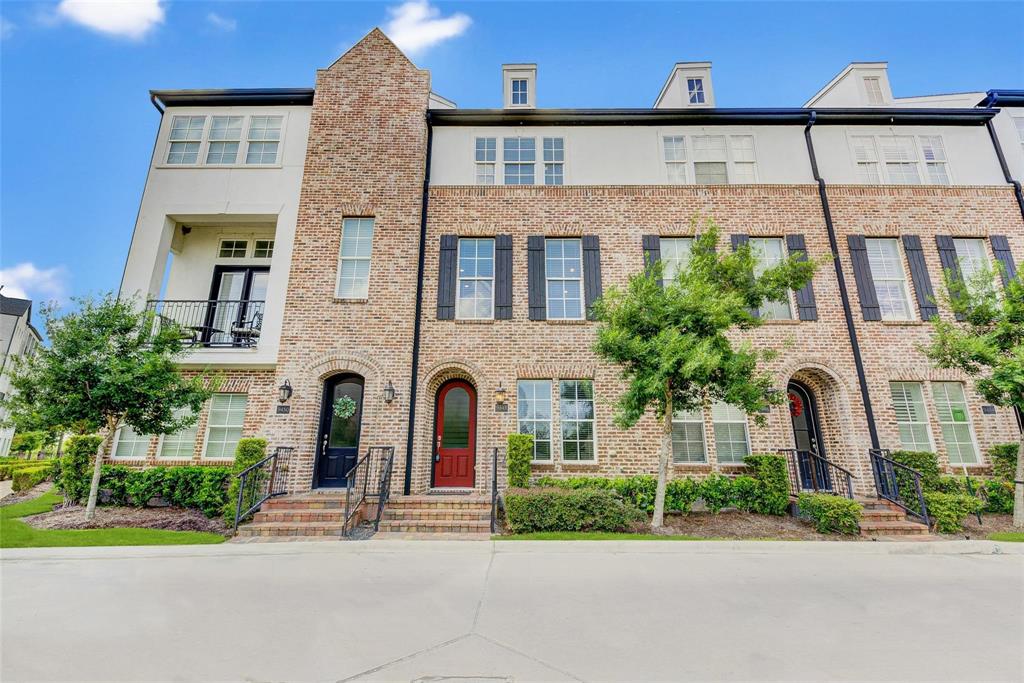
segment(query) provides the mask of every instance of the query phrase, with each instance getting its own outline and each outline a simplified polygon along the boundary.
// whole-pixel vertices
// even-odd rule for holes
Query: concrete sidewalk
[[[2,556],[2,680],[97,680],[464,680],[967,680],[1020,681],[1024,675],[1024,545],[984,542],[908,543],[670,542],[383,542],[133,548],[79,548],[3,551]]]

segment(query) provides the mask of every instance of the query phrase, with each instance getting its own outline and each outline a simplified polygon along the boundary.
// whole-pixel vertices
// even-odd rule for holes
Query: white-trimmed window
[[[282,116],[252,116],[249,123],[248,134],[248,147],[246,157],[246,164],[257,165],[276,164],[279,144],[281,136]]]
[[[947,166],[947,159],[941,136],[921,136],[919,139],[930,184],[947,185],[951,184]]]
[[[701,104],[705,104],[705,99],[704,84],[702,78],[687,78],[687,82],[688,100],[690,105]]]
[[[593,385],[592,380],[560,380],[560,402],[561,456],[563,461],[577,461],[582,462],[595,460],[594,431],[594,408]]]
[[[1022,147],[1022,150],[1024,150],[1024,116],[1013,116],[1012,118],[1014,122],[1019,141]]]
[[[240,239],[220,239],[218,258],[246,258],[248,247],[248,241]]]
[[[475,138],[475,176],[476,184],[481,185],[495,185],[496,151],[496,138]]]
[[[583,319],[583,282],[581,244],[581,239],[546,239],[545,244],[545,265],[547,312],[547,319]]]
[[[160,437],[158,457],[183,459],[192,458],[197,437],[198,423],[193,423],[192,425],[172,434],[165,434]],[[179,409],[174,412],[174,419],[181,419],[189,413],[188,409]]]
[[[138,459],[145,458],[151,441],[151,436],[138,434],[133,428],[127,425],[122,425],[117,431],[115,435],[115,441],[113,449],[113,457],[118,458],[134,458]]]
[[[747,430],[747,418],[745,413],[734,406],[721,402],[716,402],[712,407],[712,416],[717,457],[718,463],[735,464],[742,464],[744,457],[750,454],[750,449]]]
[[[374,225],[374,218],[346,218],[343,222],[342,235],[339,254],[337,297],[344,299],[367,299]]]
[[[984,240],[975,238],[954,238],[954,243],[958,264],[963,280],[967,287],[974,289],[981,285],[984,281],[979,279],[982,273],[990,272],[990,267]]]
[[[732,170],[729,182],[736,184],[751,184],[756,182],[756,164],[754,148],[754,137],[750,135],[733,135],[729,137],[729,142],[732,161]]]
[[[693,155],[694,179],[696,184],[728,184],[728,154],[726,144],[726,136],[721,135],[692,136],[693,148]]]
[[[683,184],[687,182],[687,174],[686,169],[687,153],[686,140],[685,136],[666,136],[662,138],[664,158],[668,182],[676,184]]]
[[[766,270],[779,265],[786,260],[786,255],[784,239],[776,237],[750,237],[749,242],[750,248],[757,259],[754,272],[759,278]],[[786,320],[793,319],[792,303],[788,293],[786,299],[778,301],[764,302],[759,309],[760,317],[771,320]]]
[[[206,159],[206,163],[212,165],[236,163],[238,151],[240,143],[243,117],[239,116],[213,116],[209,136],[209,141]]]
[[[691,256],[694,238],[690,237],[681,237],[671,238],[661,237],[660,242],[661,258],[663,265],[663,280],[673,280],[681,269],[685,267]]]
[[[166,164],[196,164],[198,160],[204,132],[206,116],[173,116],[169,139],[168,154]]]
[[[868,103],[872,105],[879,105],[884,104],[884,100],[881,88],[879,77],[864,77],[863,82],[864,82]]]
[[[902,449],[912,451],[932,451],[933,447],[921,382],[890,382],[890,388],[894,412],[899,429],[900,443]]]
[[[870,135],[850,135],[850,141],[858,182],[865,184],[887,183],[892,184],[921,184],[925,182],[938,185],[951,185],[950,171],[942,137],[935,135],[922,136]]]
[[[543,138],[544,180],[544,185],[563,185],[564,181],[564,139],[559,137],[557,138]]]
[[[979,462],[978,454],[962,384],[955,382],[932,382],[933,397],[935,402],[937,418],[940,424],[950,464],[974,464]]]
[[[879,136],[878,141],[882,159],[889,184],[921,184],[921,176],[919,171],[917,150],[914,138],[910,136]]]
[[[672,447],[673,463],[706,463],[706,450],[705,445],[703,411],[699,410],[691,411],[674,411],[672,425]]]
[[[494,238],[460,238],[458,242],[458,298],[456,312],[456,317],[460,319],[493,319]]]
[[[910,320],[912,316],[905,273],[897,240],[890,238],[870,238],[865,240],[868,262],[878,301],[882,320]]]
[[[529,105],[528,84],[528,79],[511,79],[511,103],[514,105]]]
[[[537,462],[551,462],[552,400],[552,380],[519,380],[517,390],[518,433],[534,436],[533,453],[533,460]]]
[[[247,403],[247,394],[216,393],[211,397],[206,433],[204,457],[209,458],[234,458],[237,444],[241,437]]]
[[[878,161],[875,144],[874,136],[851,136],[850,138],[856,169],[858,183],[867,184],[878,184],[880,180]]]
[[[254,244],[254,249],[253,258],[272,258],[275,244],[275,240],[257,239]]]
[[[503,138],[504,184],[509,185],[533,185],[535,181],[535,163],[536,159],[535,138],[514,137],[516,138]]]

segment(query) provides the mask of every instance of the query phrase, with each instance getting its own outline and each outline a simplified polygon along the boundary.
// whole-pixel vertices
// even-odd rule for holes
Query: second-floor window
[[[496,138],[476,138],[475,143],[475,176],[476,184],[481,185],[495,185],[496,149]]]
[[[544,181],[545,185],[562,185],[564,181],[564,138],[543,138],[544,176]]]
[[[535,138],[504,138],[503,143],[504,181],[505,185],[533,185],[535,181],[535,173],[534,169],[536,159]]]
[[[343,299],[367,299],[368,291],[374,225],[374,218],[346,218],[343,222],[338,271],[337,296]]]
[[[694,239],[690,237],[672,238],[661,237],[660,242],[661,258],[663,265],[663,280],[673,280],[678,273],[689,261]]]
[[[688,96],[689,104],[705,104],[705,99],[704,86],[702,78],[688,78],[687,81]]]
[[[583,320],[583,291],[581,239],[546,239],[545,244],[545,267],[547,306],[547,319]]]
[[[978,288],[983,288],[985,284],[984,274],[990,272],[990,268],[984,240],[967,238],[957,238],[953,241],[957,256],[957,260],[961,275],[966,286],[977,293]]]
[[[867,256],[872,279],[873,280],[882,320],[911,320],[911,313],[906,278],[897,240],[889,238],[874,238],[865,240]]]
[[[494,269],[494,238],[461,238],[458,243],[458,288],[457,319],[493,319],[494,302],[493,291]]]
[[[749,241],[750,247],[757,259],[755,267],[755,275],[760,276],[767,270],[781,264],[786,259],[784,240],[780,238],[757,238],[751,237]],[[759,307],[759,313],[762,318],[780,320],[793,318],[793,314],[790,297],[783,300],[766,302]]]

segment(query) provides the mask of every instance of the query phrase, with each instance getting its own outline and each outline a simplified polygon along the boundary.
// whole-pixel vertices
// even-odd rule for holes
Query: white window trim
[[[976,433],[974,427],[974,421],[971,415],[967,392],[967,386],[964,382],[950,381],[929,382],[929,388],[932,401],[935,402],[934,384],[959,384],[964,396],[964,408],[967,419],[967,423],[969,433],[976,457],[976,461],[972,463],[952,463],[949,459],[949,450],[941,431],[942,424],[963,424],[954,422],[950,423],[943,423],[939,418],[938,410],[936,405],[936,420],[940,427],[940,435],[942,439],[943,448],[946,454],[947,462],[950,467],[976,467],[983,466],[984,455],[979,446]]]
[[[544,275],[545,303],[545,320],[564,320],[573,321],[586,319],[586,302],[584,262],[583,250],[581,237],[545,237],[545,271]],[[580,246],[580,273],[578,278],[580,285],[580,309],[581,313],[579,317],[566,317],[552,318],[549,314],[550,309],[548,293],[549,292],[548,283],[552,278],[548,276],[546,268],[547,254],[546,248],[549,240],[559,240],[563,241],[572,240],[579,242]],[[561,281],[571,281],[577,278],[567,278],[563,277],[554,279]]]
[[[253,238],[253,253],[252,258],[257,259],[273,259],[273,254],[276,249],[276,240],[273,236],[269,238]],[[256,253],[258,242],[265,242],[269,243],[267,249],[270,253],[264,256],[258,256]]]
[[[485,237],[467,236],[457,238],[456,265],[456,290],[455,319],[460,320],[495,320],[494,286],[496,271],[496,250],[494,237]],[[473,277],[464,279],[471,281],[478,282],[490,280],[491,285],[490,308],[491,314],[485,317],[469,316],[463,316],[459,314],[459,308],[462,278],[459,266],[461,259],[463,242],[468,239],[477,240],[490,240],[492,244],[492,274],[490,278]]]
[[[571,377],[554,379],[552,387],[554,393],[555,383],[558,383],[558,419],[559,431],[557,436],[558,448],[558,461],[563,464],[576,465],[596,465],[599,461],[597,419],[597,404],[596,384],[593,378]],[[562,415],[562,402],[560,386],[561,381],[587,381],[591,383],[593,395],[592,401],[593,405],[593,415],[590,421],[592,426],[593,460],[565,460],[563,449],[563,441],[561,433]],[[586,420],[571,420],[575,422],[586,422]],[[550,462],[554,462],[554,453]],[[554,420],[554,410],[552,410],[552,417]],[[556,436],[552,432],[552,440]]]
[[[270,169],[283,167],[282,160],[284,155],[289,112],[284,110],[270,109],[263,111],[253,111],[242,114],[235,112],[215,110],[196,110],[174,108],[167,120],[167,131],[163,138],[160,160],[154,167],[161,169]],[[281,116],[281,134],[278,143],[277,160],[272,164],[245,164],[249,143],[248,137],[250,121],[253,116]],[[172,164],[167,162],[171,145],[170,134],[175,116],[187,117],[192,116],[205,116],[203,132],[196,164]],[[213,117],[241,116],[243,120],[240,140],[235,162],[231,164],[207,164],[206,160],[210,143],[209,139]]]
[[[210,397],[205,406],[206,414],[206,421],[200,459],[220,462],[229,461],[233,461],[235,458],[234,454],[227,456],[211,456],[207,455],[207,451],[211,427],[219,427],[219,425],[211,425],[210,419],[212,408],[213,397],[217,395],[217,392]],[[244,421],[245,417],[243,414],[243,422],[241,427],[242,433],[240,438],[247,438],[244,434]],[[246,396],[246,412],[249,407],[248,400],[248,394],[237,394]],[[234,392],[220,392],[229,395],[234,395]]]
[[[141,456],[120,456],[116,455],[117,451],[117,447],[121,439],[121,436],[123,425],[116,428],[110,451],[110,459],[115,460],[129,461],[146,460],[149,448],[147,445],[146,453]],[[150,446],[153,438],[150,435]]]
[[[786,295],[786,301],[789,311],[789,316],[785,318],[762,318],[767,322],[779,320],[788,321],[799,320],[798,310],[794,303],[795,295],[795,291],[791,290],[787,290]],[[750,235],[747,240],[776,240],[780,243],[783,262],[788,258],[788,246],[785,237],[781,236],[761,235]],[[768,303],[778,303],[776,302],[765,302]]]
[[[553,429],[554,419],[554,401],[553,397],[555,385],[561,380],[542,378],[519,378],[516,385],[517,393],[517,403],[516,407],[517,413],[517,433],[522,434],[521,427],[522,420],[518,417],[518,383],[522,381],[547,381],[549,384],[549,401],[550,411],[548,420],[549,432],[549,458],[546,460],[538,460],[531,456],[531,464],[546,465],[550,465],[555,463],[554,445],[554,433]],[[559,455],[561,451],[561,436],[559,431]],[[543,422],[543,420],[536,419],[528,420],[529,422]],[[533,453],[536,454],[536,448],[534,447]]]
[[[566,141],[566,137],[562,134],[554,134],[546,136],[541,136],[540,157],[538,164],[540,166],[541,176],[539,184],[535,173],[535,184],[548,187],[560,187],[568,184],[568,146]],[[549,162],[545,160],[544,141],[548,139],[555,140],[561,140],[562,144],[562,160]],[[562,166],[562,184],[548,184],[546,170],[548,164],[557,164]]]
[[[217,256],[218,260],[223,259],[227,260],[238,259],[244,259],[249,258],[250,250],[250,243],[254,244],[254,240],[247,237],[218,237]],[[222,256],[221,252],[223,248],[223,243],[228,241],[233,242],[243,241],[246,243],[244,255],[239,256]]]
[[[847,130],[846,134],[851,166],[856,183],[860,183],[858,168],[854,144],[854,138],[870,138],[874,150],[878,181],[871,185],[894,185],[914,187],[919,186],[951,187],[957,184],[955,175],[946,144],[946,138],[940,134],[903,134],[890,131],[881,132],[853,131]],[[915,185],[909,185],[905,183],[893,183],[889,175],[888,167],[880,152],[879,137],[909,137],[913,139],[916,156],[915,162],[921,182]],[[940,139],[946,158],[944,162],[935,162],[944,164],[947,177],[949,181],[948,185],[944,184],[931,182],[926,160],[924,158],[924,149],[921,137],[936,137]]]
[[[372,246],[374,237],[376,233],[376,216],[344,216],[342,220],[337,256],[336,277],[334,295],[335,299],[341,301],[368,301],[373,270],[373,251]],[[361,220],[368,219],[373,222],[373,230],[374,236],[371,236],[371,251],[369,256],[363,257],[350,256],[342,257],[342,251],[344,239],[344,225],[346,220]],[[344,260],[364,260],[368,262],[367,277],[367,291],[365,296],[361,297],[342,296],[341,285],[342,264]]]
[[[885,240],[893,242],[896,247],[897,258],[901,273],[901,287],[908,314],[907,318],[886,318],[881,309],[881,300],[878,301],[880,310],[881,322],[910,322],[919,320],[911,293],[907,274],[906,257],[899,238],[893,237],[867,237],[866,241],[879,240]],[[873,286],[879,280],[871,270],[869,257],[865,255],[868,260],[868,270],[871,275]],[[876,292],[876,300],[878,299],[877,286],[875,286]]]
[[[522,135],[509,135],[495,138],[502,143],[500,149],[496,149],[496,166],[500,166],[501,185],[504,186],[508,185],[512,187],[529,187],[544,186],[543,177],[540,178],[540,182],[538,184],[538,167],[540,167],[543,175],[543,161],[538,161],[538,158],[543,159],[543,150],[538,151],[536,136]],[[534,162],[512,161],[506,162],[504,156],[504,141],[507,139],[532,139],[534,142]],[[530,185],[522,184],[510,185],[507,183],[505,171],[506,164],[529,164],[533,166],[533,181]],[[496,167],[495,174],[495,184],[498,185],[498,170]],[[500,151],[501,161],[497,160],[499,150]],[[520,155],[522,151],[520,148]]]
[[[691,179],[692,173],[688,166],[690,162],[690,156],[689,142],[686,135],[669,133],[662,133],[658,135],[658,150],[662,165],[662,177],[665,184],[672,185],[692,185],[693,183]],[[678,160],[668,160],[666,154],[666,138],[683,138],[684,159],[680,161]],[[669,165],[677,165],[682,168],[684,178],[682,182],[672,180],[669,173]]]
[[[705,410],[703,407],[697,411],[699,419],[701,439],[703,454],[703,459],[699,461],[683,460],[678,461],[675,459],[674,444],[671,455],[673,466],[702,465],[709,465],[709,455],[706,431],[706,419]],[[677,420],[675,410],[672,417],[672,422],[673,426],[677,423],[684,424],[692,423],[685,420]],[[672,440],[673,445],[675,440]]]
[[[745,464],[742,460],[738,462],[732,461],[723,461],[719,459],[717,439],[715,438],[714,429],[715,423],[713,409],[713,405],[707,409],[713,412],[710,413],[712,426],[712,435],[715,446],[715,465],[719,467],[724,466],[744,466]],[[743,420],[747,453],[748,456],[753,454],[750,438],[749,417],[746,413],[741,410],[744,416]],[[739,421],[729,421],[727,422],[722,422],[722,424],[739,424]]]
[[[721,163],[723,162],[700,162],[695,159],[694,137],[724,137],[725,143],[726,185],[751,185],[760,183],[758,145],[756,132],[745,130],[739,131],[703,132],[698,135],[660,131],[658,135],[659,156],[662,163],[661,175],[666,185],[704,185],[696,183],[696,163]],[[684,138],[685,159],[681,161],[670,161],[665,157],[665,138]],[[731,140],[736,137],[751,137],[753,161],[737,161]],[[739,183],[735,181],[737,164],[751,164],[753,168],[753,181],[748,183]],[[684,169],[685,182],[672,181],[669,177],[668,168],[669,164],[680,164]],[[692,106],[706,106],[704,105],[688,105]]]
[[[895,407],[892,395],[892,384],[915,384],[919,385],[921,392],[922,403],[924,414],[924,423],[926,430],[930,452],[936,453],[936,444],[933,433],[931,418],[926,392],[933,397],[934,395],[926,382],[909,380],[890,380],[889,384],[890,392],[890,408],[895,412]],[[901,424],[897,418],[897,437],[901,449],[903,448],[902,441],[899,437],[899,428]],[[917,423],[906,423],[909,424],[919,424]]]
[[[503,162],[498,162],[498,141],[504,139],[495,135],[477,134],[473,134],[473,146],[472,150],[474,167],[473,165],[474,174],[473,179],[474,185],[487,187],[499,184],[499,172],[498,166]],[[476,156],[477,148],[476,150],[477,140],[482,139],[489,139],[494,141],[495,160],[491,161],[477,161]],[[492,183],[479,183],[480,169],[485,166],[492,166]]]

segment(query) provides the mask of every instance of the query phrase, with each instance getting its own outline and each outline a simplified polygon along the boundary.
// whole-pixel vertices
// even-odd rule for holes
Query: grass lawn
[[[1024,542],[1024,532],[996,532],[988,535],[988,540],[1010,542]]]
[[[50,511],[54,505],[62,500],[61,496],[51,491],[31,500],[0,508],[0,548],[94,546],[163,545],[214,544],[226,541],[224,536],[213,533],[136,528],[117,528],[74,530],[47,530],[35,529],[17,518]]]
[[[493,540],[513,541],[524,540],[564,541],[569,540],[610,540],[647,541],[651,540],[666,541],[698,541],[727,540],[731,539],[711,538],[682,535],[663,535],[632,533],[608,532],[535,532],[522,534],[504,536],[498,535],[492,536]],[[777,539],[765,539],[754,540],[775,540]]]

